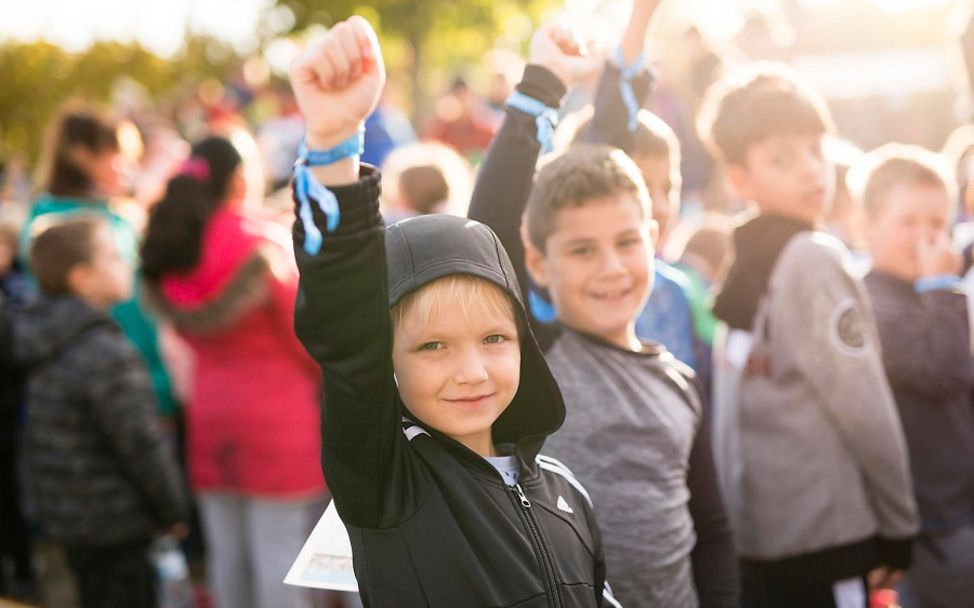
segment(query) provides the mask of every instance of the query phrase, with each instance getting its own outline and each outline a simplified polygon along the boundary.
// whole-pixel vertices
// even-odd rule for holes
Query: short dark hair
[[[595,199],[626,193],[633,196],[639,205],[644,218],[651,217],[648,194],[638,167],[622,150],[606,145],[580,144],[572,147],[543,165],[539,171],[527,204],[524,217],[530,243],[544,252],[546,239],[554,232],[557,217],[562,209],[582,207]]]
[[[674,131],[664,120],[654,113],[648,110],[643,109],[638,112],[636,129],[632,132],[632,140],[630,151],[631,156],[648,156],[653,157],[668,156],[673,164],[678,167],[680,158],[680,143]],[[571,141],[572,145],[585,143],[592,125],[593,115],[591,105],[585,110],[579,111]]]
[[[118,123],[93,109],[71,102],[61,110],[48,127],[40,164],[39,181],[42,188],[51,194],[59,196],[89,197],[93,186],[92,177],[77,159],[77,149],[80,148],[94,154],[118,150],[120,146],[118,138]]]
[[[94,254],[94,240],[93,236],[100,227],[107,226],[106,220],[92,213],[74,214],[67,217],[54,215],[39,218],[35,224],[36,235],[33,239],[30,251],[30,268],[44,294],[52,296],[71,294],[68,278],[72,268],[79,264],[90,263]]]
[[[954,204],[953,182],[943,161],[934,153],[918,146],[893,143],[884,145],[867,154],[861,164],[854,167],[847,176],[848,186],[857,196],[867,217],[875,220],[885,209],[887,196],[894,187],[902,184],[943,189],[950,199],[950,213]]]
[[[767,63],[760,63],[750,69],[727,76],[710,87],[707,92],[698,116],[698,129],[701,139],[707,143],[711,152],[725,163],[742,166],[746,165],[748,148],[775,135],[820,135],[833,131],[832,121],[822,97],[803,84],[783,66]]]

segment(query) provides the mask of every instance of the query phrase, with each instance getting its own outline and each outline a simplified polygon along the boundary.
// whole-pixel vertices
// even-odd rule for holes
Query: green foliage
[[[537,24],[543,11],[554,4],[551,0],[277,0],[294,13],[294,30],[300,31],[312,25],[328,26],[356,14],[367,17],[375,25],[386,51],[386,59],[390,74],[395,79],[398,75],[401,83],[411,88],[414,105],[427,101],[426,96],[434,90],[431,75],[441,75],[480,63],[483,53],[493,47],[500,36],[503,35],[512,15],[524,15]],[[408,83],[402,83],[401,74],[408,74]],[[405,53],[396,52],[405,47]],[[422,108],[413,108],[420,113]]]
[[[46,125],[62,104],[71,99],[81,99],[97,105],[106,104],[110,99],[113,86],[120,77],[128,77],[141,84],[155,100],[162,99],[183,88],[183,84],[196,82],[208,76],[224,77],[236,60],[231,50],[223,43],[204,37],[190,37],[182,54],[170,60],[160,58],[137,44],[112,42],[98,42],[82,53],[71,53],[47,42],[10,42],[0,45],[0,74],[4,74],[4,86],[0,88],[0,152],[25,154],[31,161],[37,158]]]

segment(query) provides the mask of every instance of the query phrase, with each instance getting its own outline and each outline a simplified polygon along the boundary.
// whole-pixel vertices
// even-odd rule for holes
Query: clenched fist
[[[376,34],[369,22],[361,17],[355,16],[330,28],[323,39],[310,46],[292,62],[289,73],[296,100],[305,119],[307,146],[312,149],[328,149],[353,135],[360,129],[377,104],[385,82],[385,70]]]
[[[557,76],[566,87],[570,87],[576,82],[596,72],[601,66],[602,58],[600,54],[593,52],[576,32],[558,23],[548,23],[539,28],[532,37],[529,50],[529,62],[546,68]]]

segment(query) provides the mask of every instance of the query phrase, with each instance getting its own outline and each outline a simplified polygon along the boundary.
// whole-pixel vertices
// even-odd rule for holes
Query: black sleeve
[[[621,71],[612,61],[606,61],[599,81],[594,100],[594,111],[592,121],[583,136],[585,142],[612,145],[630,153],[632,146],[632,134],[627,127],[629,114],[620,91]],[[648,94],[654,79],[651,72],[644,70],[631,81],[634,93],[641,106]]]
[[[126,343],[122,349],[111,337],[97,334],[86,348],[91,353],[86,368],[82,372],[90,410],[91,420],[133,483],[137,486],[159,529],[164,530],[186,519],[187,513],[187,497],[175,458],[165,440],[158,420],[156,402],[149,374],[137,352]],[[120,334],[113,338],[124,340]]]
[[[524,249],[520,236],[522,216],[530,194],[540,149],[535,117],[507,107],[504,122],[491,144],[480,168],[468,213],[469,217],[489,226],[497,235],[510,256],[526,303],[530,282],[526,271]],[[565,91],[564,85],[552,72],[540,66],[529,64],[525,69],[522,80],[516,90],[556,109]],[[551,330],[539,323],[533,323],[532,328],[543,349],[548,345],[546,337]]]
[[[695,583],[701,608],[736,608],[739,604],[739,583],[738,568],[732,533],[725,512],[717,481],[710,440],[709,420],[703,415],[690,456],[687,482],[690,493],[689,508],[694,524],[697,540],[691,556]]]
[[[327,232],[325,218],[313,202],[314,219],[324,238],[321,251],[315,256],[303,251],[304,232],[301,220],[293,223],[295,254],[300,276],[295,308],[296,335],[323,371],[323,404],[321,420],[323,470],[338,511],[345,523],[362,527],[389,527],[413,512],[417,494],[405,491],[411,479],[407,448],[401,428],[401,407],[394,380],[391,355],[392,332],[388,306],[384,230],[378,207],[380,176],[376,170],[364,164],[359,181],[350,185],[330,188],[339,202],[340,222],[335,232]]]

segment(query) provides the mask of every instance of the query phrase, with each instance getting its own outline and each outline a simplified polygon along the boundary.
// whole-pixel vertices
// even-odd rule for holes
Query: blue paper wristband
[[[364,129],[328,150],[309,150],[304,140],[300,143],[298,158],[294,167],[294,185],[296,197],[299,203],[298,215],[304,230],[303,250],[310,255],[316,255],[320,252],[323,242],[323,235],[314,221],[312,200],[316,201],[319,209],[326,217],[326,228],[330,233],[337,229],[340,221],[340,208],[335,194],[319,183],[308,167],[325,166],[361,154],[364,148]]]
[[[955,275],[945,274],[919,278],[914,283],[914,288],[917,293],[924,293],[937,290],[953,289],[961,287],[963,282],[961,278]]]
[[[331,148],[326,150],[309,150],[304,139],[300,142],[298,153],[298,163],[308,166],[325,166],[356,155],[361,155],[364,150],[364,130],[360,130],[355,134]]]
[[[550,152],[552,148],[552,138],[554,130],[558,123],[558,114],[557,110],[536,99],[517,91],[515,91],[507,100],[507,105],[512,108],[536,118],[537,139],[545,152]]]

